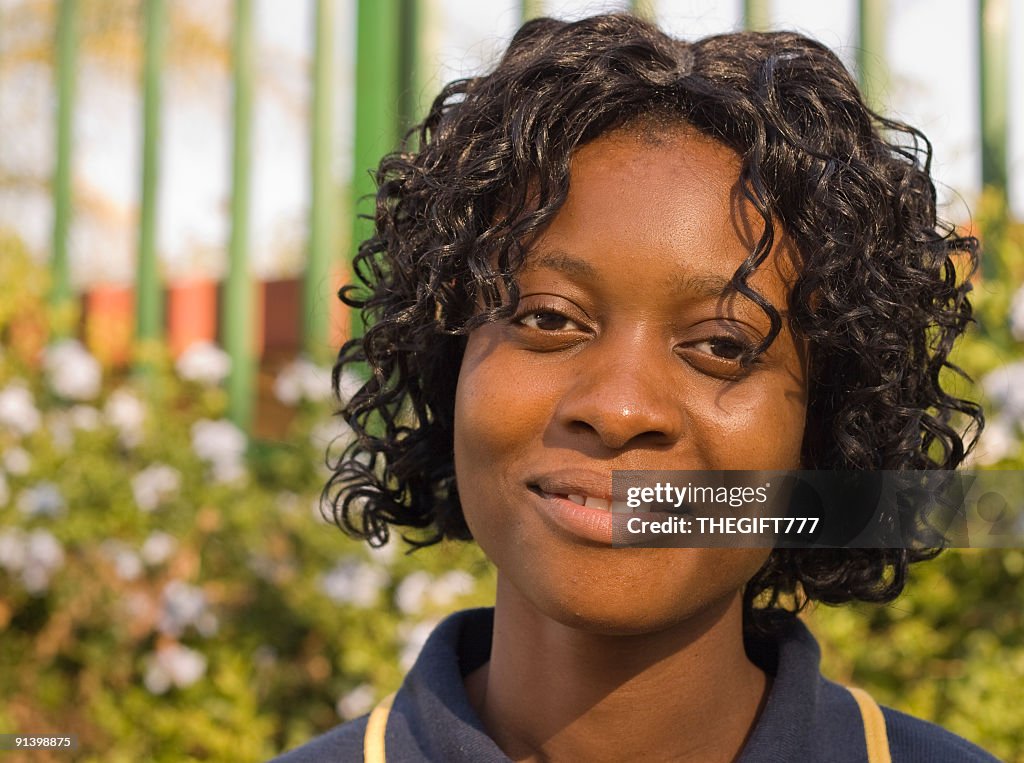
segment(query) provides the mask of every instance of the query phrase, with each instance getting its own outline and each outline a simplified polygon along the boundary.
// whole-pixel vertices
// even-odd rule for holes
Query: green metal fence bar
[[[771,4],[770,0],[743,0],[743,25],[745,29],[753,31],[768,31],[771,27]]]
[[[141,199],[138,260],[136,278],[136,339],[141,342],[160,340],[164,333],[163,295],[156,249],[156,207],[158,186],[161,104],[161,85],[166,17],[165,0],[146,0],[143,6],[145,35],[143,75],[143,134]]]
[[[53,193],[54,209],[51,302],[62,306],[68,304],[72,298],[68,252],[68,239],[72,214],[72,145],[73,115],[76,83],[77,21],[77,0],[60,0],[56,33],[57,101],[56,162]],[[70,326],[60,326],[63,331],[70,330]]]
[[[331,276],[331,259],[335,255],[334,214],[333,206],[334,188],[330,169],[332,165],[332,96],[334,85],[332,75],[335,14],[336,0],[317,0],[315,14],[312,109],[311,120],[311,187],[309,248],[303,286],[303,345],[308,357],[320,358],[329,352],[329,303],[333,300]]]
[[[984,187],[994,187],[1005,195],[1008,181],[1008,152],[1007,147],[1008,125],[1010,7],[1008,0],[979,0],[979,47],[980,103],[982,158],[982,182]]]
[[[253,284],[250,277],[248,258],[248,236],[250,181],[250,130],[252,106],[253,55],[252,0],[235,0],[233,59],[233,75],[234,91],[231,219],[228,272],[224,290],[221,320],[224,346],[231,358],[231,368],[227,383],[229,396],[228,413],[231,420],[248,431],[253,411],[255,367],[253,330],[255,325]]]
[[[887,0],[858,0],[858,22],[857,73],[861,92],[869,107],[878,111],[882,110],[883,100],[888,88],[888,67],[886,62]]]
[[[397,110],[399,87],[399,2],[395,0],[357,0],[356,91],[353,194],[355,199],[351,242],[355,248],[373,232],[372,220],[357,218],[359,214],[372,216],[374,209],[372,198],[377,190],[371,172],[377,165],[382,155],[396,147],[399,139],[399,117]],[[354,314],[351,323],[353,336],[362,333],[361,316]]]
[[[400,0],[399,25],[399,108],[400,130],[403,134],[413,125],[419,122],[424,115],[424,105],[423,100],[425,84],[422,78],[423,32],[423,0]]]
[[[653,22],[656,17],[656,5],[655,0],[631,0],[630,5],[630,10],[636,15],[642,18]]]
[[[525,21],[535,17],[544,16],[546,12],[544,0],[521,0],[521,13],[523,21]]]

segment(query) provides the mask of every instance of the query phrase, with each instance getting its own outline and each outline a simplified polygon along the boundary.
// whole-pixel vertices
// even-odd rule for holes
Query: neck
[[[588,632],[568,627],[543,615],[510,584],[499,576],[491,660],[467,678],[467,692],[490,735],[509,757],[516,761],[662,759],[727,763],[737,757],[754,724],[767,690],[767,677],[745,655],[742,633],[742,605],[740,592],[707,608],[699,615],[655,633],[624,636]]]

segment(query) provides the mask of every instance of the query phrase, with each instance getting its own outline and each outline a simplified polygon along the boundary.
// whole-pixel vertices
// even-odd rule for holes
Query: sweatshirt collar
[[[487,734],[468,699],[463,678],[488,660],[493,630],[493,608],[481,608],[454,613],[439,624],[428,639],[396,697],[388,727],[388,737],[413,741],[425,758],[458,762],[510,761]],[[808,752],[817,746],[812,738],[822,687],[826,684],[819,675],[820,650],[814,638],[799,618],[788,616],[779,622],[774,638],[748,642],[748,652],[752,660],[773,677],[773,683],[759,719],[737,763],[753,763],[757,761],[809,759]]]

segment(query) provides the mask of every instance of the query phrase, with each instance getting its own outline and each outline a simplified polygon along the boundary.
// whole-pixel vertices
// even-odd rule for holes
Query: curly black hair
[[[769,253],[780,227],[798,247],[802,268],[789,296],[789,321],[810,348],[808,416],[803,449],[804,469],[953,469],[962,462],[984,424],[980,407],[943,388],[944,370],[965,376],[948,358],[955,340],[971,322],[969,277],[976,269],[978,242],[937,219],[935,189],[930,177],[931,145],[920,131],[872,112],[837,55],[813,40],[790,32],[721,34],[690,43],[673,39],[640,18],[613,13],[570,23],[544,18],[524,23],[493,72],[447,85],[401,151],[386,156],[378,167],[374,235],[361,244],[353,266],[358,281],[339,292],[344,303],[362,311],[366,334],[344,343],[333,371],[336,393],[344,371],[358,368],[368,379],[339,411],[357,437],[335,461],[323,497],[340,528],[375,545],[386,543],[391,526],[414,528],[406,539],[421,546],[446,538],[470,539],[454,479],[453,430],[455,391],[467,333],[485,322],[509,317],[518,299],[515,278],[531,239],[544,229],[566,200],[573,152],[602,134],[643,121],[695,129],[733,149],[741,159],[740,187],[764,222],[764,233],[732,280],[735,288],[766,311],[773,327],[757,351],[764,351],[783,327],[778,311],[746,282]],[[746,615],[808,602],[889,601],[902,591],[909,563],[934,556],[936,548],[900,549],[776,549],[745,590]]]

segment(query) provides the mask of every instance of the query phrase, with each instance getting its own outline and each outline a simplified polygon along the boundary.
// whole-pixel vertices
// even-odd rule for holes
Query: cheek
[[[753,385],[725,391],[715,397],[711,405],[694,408],[692,416],[694,427],[705,433],[701,441],[710,451],[705,463],[715,464],[715,468],[748,469],[791,469],[799,466],[806,417],[806,395],[798,385],[769,384]]]
[[[537,389],[531,388],[528,377],[501,346],[487,341],[486,326],[470,336],[460,371],[456,393],[454,429],[456,454],[462,453],[466,461],[485,456],[489,458],[507,458],[510,452],[520,449],[542,416],[543,404]]]
[[[507,477],[531,453],[541,447],[541,440],[550,417],[553,395],[551,381],[530,373],[516,353],[500,342],[492,341],[493,327],[484,326],[470,335],[460,370],[455,402],[454,435],[455,469],[461,503],[469,527],[480,541],[480,522],[504,521],[483,509],[517,488]]]

